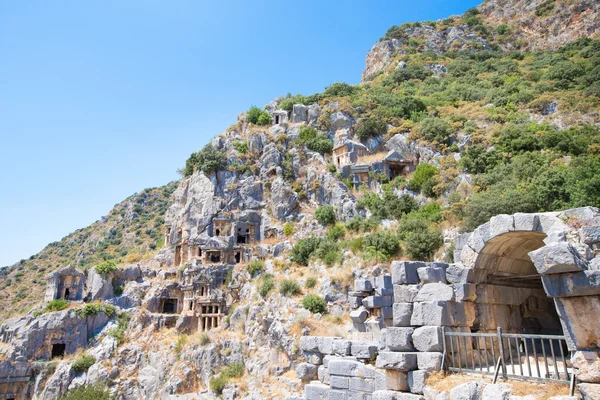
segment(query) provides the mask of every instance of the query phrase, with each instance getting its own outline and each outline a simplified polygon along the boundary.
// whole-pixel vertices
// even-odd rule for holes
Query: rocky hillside
[[[46,285],[45,276],[67,265],[83,269],[87,268],[105,260],[112,260],[116,262],[133,262],[151,258],[157,249],[161,248],[163,244],[162,227],[164,223],[164,215],[171,195],[178,183],[173,182],[162,187],[147,189],[131,196],[115,206],[108,214],[89,226],[71,233],[59,241],[51,243],[38,253],[13,265],[0,269],[0,322],[8,317],[25,313],[41,300]]]
[[[443,20],[412,23],[391,27],[383,38],[375,44],[367,56],[366,68],[363,73],[363,80],[368,80],[388,65],[391,58],[396,54],[409,54],[417,52],[431,51],[440,54],[450,51],[472,50],[535,51],[554,50],[582,37],[597,38],[600,34],[599,3],[593,0],[578,1],[568,0],[535,0],[531,1],[515,0],[502,1],[487,0],[476,8],[471,9],[461,16],[453,16]]]
[[[0,379],[20,366],[29,396],[52,400],[76,390],[105,391],[116,399],[165,398],[292,398],[301,394],[303,385],[293,371],[307,358],[300,350],[300,337],[322,335],[349,338],[361,334],[348,318],[357,297],[350,294],[356,280],[384,282],[393,262],[418,259],[434,269],[455,261],[460,232],[471,231],[498,214],[549,212],[584,206],[600,207],[600,41],[593,39],[598,33],[599,4],[591,1],[486,1],[463,15],[435,22],[413,23],[391,28],[369,53],[361,85],[334,83],[320,93],[279,97],[264,107],[250,107],[236,122],[187,159],[180,181],[134,195],[115,207],[107,217],[46,247],[41,253],[1,271],[0,319],[21,314],[0,327]],[[43,296],[46,275],[70,264],[84,271],[64,269],[48,277],[57,284]],[[70,336],[68,349],[54,347],[57,337]]]

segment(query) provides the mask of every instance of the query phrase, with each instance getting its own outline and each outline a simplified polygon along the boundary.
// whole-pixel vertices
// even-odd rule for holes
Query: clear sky
[[[337,81],[359,83],[367,51],[390,26],[410,21],[438,19],[463,12],[481,2],[473,0],[308,1],[251,1],[119,0],[53,1],[0,1],[0,267],[39,252],[45,245],[95,221],[128,196],[147,187],[160,186],[178,178],[176,169],[182,167],[188,155],[202,147],[208,140],[236,121],[236,115],[254,104],[260,106],[287,92],[310,95]]]

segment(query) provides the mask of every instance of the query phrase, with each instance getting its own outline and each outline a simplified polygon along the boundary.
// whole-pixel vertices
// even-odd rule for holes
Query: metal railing
[[[570,382],[574,376],[568,357],[568,351],[565,336],[557,335],[523,334],[503,333],[501,328],[497,328],[497,333],[475,333],[450,331],[446,328],[442,328],[443,338],[444,362],[447,370],[455,372],[463,372],[478,373],[494,375],[494,381],[499,373],[505,380],[509,378],[544,381]]]

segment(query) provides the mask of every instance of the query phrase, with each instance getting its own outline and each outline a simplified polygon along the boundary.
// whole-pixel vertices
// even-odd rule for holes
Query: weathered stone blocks
[[[450,264],[446,269],[446,278],[449,283],[454,283],[458,284],[463,283],[473,283],[475,278],[475,274],[473,269],[464,267],[460,264]]]
[[[372,400],[423,400],[422,396],[414,394],[392,391],[382,390],[373,392]]]
[[[394,285],[401,284],[399,285],[408,284],[417,284],[419,280],[417,269],[421,267],[425,267],[425,263],[421,262],[409,261],[395,261],[391,263],[392,278],[392,282]]]
[[[442,361],[442,354],[438,352],[418,352],[417,355],[417,361],[418,369],[423,370],[430,371],[438,371],[441,369]]]
[[[410,389],[411,393],[418,394],[423,394],[423,390],[425,386],[425,382],[428,372],[423,370],[417,370],[413,371],[408,371],[408,382]]]
[[[420,285],[406,285],[400,284],[402,285],[394,285],[393,289],[394,293],[394,303],[412,303],[417,295],[421,287]]]
[[[450,390],[450,400],[479,400],[482,391],[482,387],[480,383],[476,382],[469,382],[457,386]]]
[[[412,341],[415,348],[420,352],[431,352],[442,351],[443,345],[442,331],[441,327],[435,326],[424,326],[415,329],[412,335]]]
[[[390,350],[395,351],[414,351],[412,339],[414,328],[402,327],[391,327],[386,329],[385,338],[385,347]]]
[[[408,376],[407,372],[394,370],[385,370],[386,378],[386,388],[384,388],[388,390],[403,391],[408,391],[409,389],[408,380]]]
[[[296,376],[304,382],[308,382],[317,378],[317,366],[313,364],[307,363],[302,363],[297,365],[296,370]]]
[[[473,284],[456,283],[452,285],[454,293],[455,301],[459,302],[468,301],[475,301],[477,298],[477,290],[476,292],[477,285]]]
[[[484,387],[482,394],[481,400],[509,400],[511,396],[511,390],[509,385],[505,384],[489,384]]]
[[[376,367],[379,368],[390,369],[404,371],[408,371],[413,370],[417,368],[417,353],[399,352],[380,352],[376,360]]]
[[[356,280],[355,281],[355,291],[362,291],[369,292],[373,290],[373,287],[371,281],[367,279],[358,279]]]
[[[452,326],[451,312],[449,309],[449,302],[443,301],[430,301],[426,302],[413,303],[413,311],[411,319],[411,325],[418,326]]]
[[[304,396],[306,400],[328,400],[328,393],[331,388],[327,385],[320,383],[310,383],[305,386],[305,392]]]
[[[419,281],[425,284],[430,283],[435,283],[439,282],[442,283],[446,283],[446,274],[444,268],[440,267],[431,266],[422,267],[418,268],[417,273],[418,273]]]
[[[452,287],[443,283],[426,283],[419,291],[415,298],[415,302],[430,301],[450,301],[454,299],[454,291]]]
[[[370,315],[369,314],[366,308],[362,307],[359,308],[350,312],[350,317],[353,322],[360,323],[364,323],[368,317]]]
[[[576,351],[571,358],[574,369],[575,368],[577,377],[579,381],[591,383],[600,383],[600,354],[596,351]]]
[[[406,326],[411,326],[411,319],[413,308],[413,303],[393,303],[393,325],[397,327]]]
[[[389,307],[393,305],[393,300],[392,296],[369,296],[364,298],[362,303],[364,307],[369,308],[367,309],[374,308]]]
[[[557,274],[569,272],[579,272],[585,270],[587,266],[586,262],[577,251],[577,249],[570,243],[564,242],[562,243],[552,243],[537,250],[528,253],[534,264],[539,274],[543,275],[552,274]]]

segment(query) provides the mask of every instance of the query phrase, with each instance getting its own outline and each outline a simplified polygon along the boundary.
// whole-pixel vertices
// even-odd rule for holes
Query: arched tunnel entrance
[[[563,335],[562,327],[553,300],[546,295],[541,278],[527,253],[545,246],[546,234],[535,231],[513,231],[496,236],[490,239],[480,251],[475,262],[477,289],[477,317],[474,328],[485,330],[493,329],[495,323],[507,332],[522,333]]]

